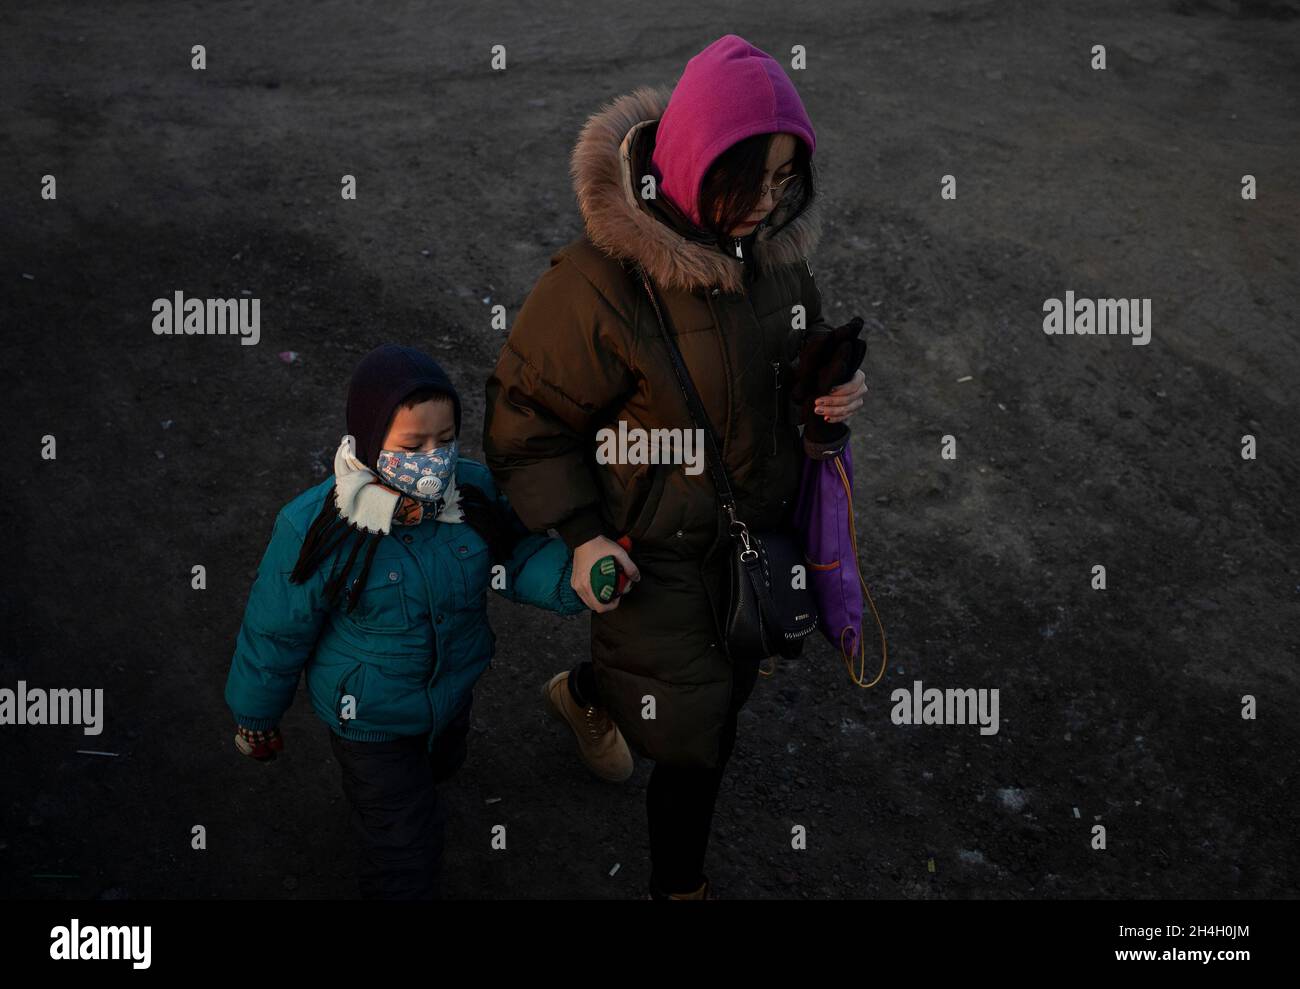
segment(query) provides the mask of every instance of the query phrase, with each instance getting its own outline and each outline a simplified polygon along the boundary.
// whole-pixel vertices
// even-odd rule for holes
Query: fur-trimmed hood
[[[571,154],[570,168],[578,203],[590,241],[610,256],[641,263],[656,283],[667,289],[694,291],[715,286],[729,293],[743,290],[743,263],[719,250],[715,244],[688,239],[644,205],[638,193],[642,165],[649,160],[655,127],[667,107],[670,93],[660,87],[641,87],[606,104],[588,118]],[[820,215],[813,204],[775,233],[766,222],[756,232],[753,250],[761,267],[800,262],[812,252],[820,235]],[[771,219],[780,220],[779,206]]]

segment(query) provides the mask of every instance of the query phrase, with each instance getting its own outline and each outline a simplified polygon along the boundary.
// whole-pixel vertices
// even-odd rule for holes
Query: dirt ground
[[[0,727],[0,890],[6,896],[66,898],[318,898],[355,896],[351,839],[327,734],[301,691],[284,724],[287,751],[270,766],[237,755],[222,690],[251,579],[279,506],[324,477],[343,428],[347,375],[362,353],[388,339],[423,347],[445,364],[465,396],[465,453],[481,458],[482,386],[506,334],[489,326],[490,304],[515,314],[552,252],[580,233],[566,158],[586,115],[639,84],[672,84],[693,52],[731,31],[779,56],[804,44],[809,68],[792,74],[815,124],[828,223],[813,266],[833,320],[872,315],[868,405],[854,425],[863,567],[889,633],[889,671],[880,687],[860,691],[821,640],[756,688],[719,802],[707,871],[726,898],[1295,897],[1300,619],[1296,505],[1300,198],[1300,4],[924,2],[729,5],[726,15],[695,3],[410,5],[285,2],[97,7],[55,0],[1,13],[0,250],[5,555],[0,685],[105,689],[105,733],[90,739],[77,727]],[[492,600],[499,655],[477,690],[469,762],[451,785],[446,890],[454,898],[628,898],[641,894],[648,870],[643,808],[647,763],[622,787],[596,782],[538,703],[538,684],[586,651],[587,618],[564,619]],[[179,290],[191,296],[261,298],[262,341],[153,335],[151,301]],[[1065,294],[1152,299],[1152,342],[1043,334],[1042,302]],[[1000,689],[1000,730],[891,724],[891,690],[925,686]],[[492,825],[508,825],[508,851],[489,849]],[[358,200],[339,199],[341,175],[357,175]],[[489,71],[492,45],[506,45],[507,70]],[[1106,46],[1107,71],[1088,67],[1093,44]],[[57,436],[58,460],[40,459],[43,435]],[[208,589],[190,589],[193,564],[207,566]],[[193,44],[206,45],[207,70],[189,68]],[[45,173],[57,176],[57,201],[38,195]],[[1242,175],[1256,176],[1258,200],[1240,198]],[[1108,590],[1089,588],[1096,563],[1107,567]],[[957,460],[940,458],[942,435],[957,438]],[[958,199],[939,197],[943,175],[956,176]],[[1238,453],[1246,433],[1258,437],[1257,460]],[[202,824],[209,847],[191,851],[191,827]],[[807,850],[791,849],[793,826],[807,827]],[[1095,823],[1106,827],[1106,849],[1089,847]],[[1257,698],[1258,718],[1241,718],[1245,694]]]

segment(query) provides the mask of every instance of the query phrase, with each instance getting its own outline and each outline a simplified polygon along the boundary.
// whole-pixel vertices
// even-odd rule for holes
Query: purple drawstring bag
[[[853,475],[850,445],[846,443],[841,453],[825,459],[806,458],[794,517],[796,529],[803,536],[809,588],[817,605],[820,630],[831,645],[839,650],[854,683],[863,687],[874,686],[883,674],[887,658],[885,636],[881,625],[882,663],[880,673],[871,682],[865,682],[864,595],[879,627],[880,620],[860,572],[852,496]]]
[[[828,425],[810,408],[816,396],[827,393],[830,383],[850,380],[865,355],[865,341],[858,339],[864,320],[856,318],[845,325],[806,339],[798,362],[799,378],[794,395],[807,405],[804,444],[806,456],[793,521],[797,532],[802,535],[809,587],[818,609],[819,628],[830,644],[838,649],[855,684],[868,688],[879,682],[887,665],[887,647],[884,630],[860,570],[853,504],[853,472],[848,429],[842,424]],[[880,672],[868,683],[865,677],[864,596],[880,630],[882,658]]]

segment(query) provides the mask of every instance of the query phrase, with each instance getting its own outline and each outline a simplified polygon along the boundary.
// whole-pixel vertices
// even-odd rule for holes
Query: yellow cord
[[[847,505],[850,540],[860,584],[880,632],[882,648],[882,663],[877,676],[869,683],[864,683],[865,671],[865,637],[859,628],[858,641],[858,655],[851,658],[844,648],[844,637],[852,628],[847,626],[842,631],[840,637],[840,649],[842,658],[853,682],[860,687],[867,688],[875,686],[881,679],[887,665],[887,644],[885,631],[865,581],[862,576],[858,553],[852,496],[852,490],[840,457],[836,456],[834,460],[847,496]],[[854,671],[853,660],[858,662],[858,672]]]

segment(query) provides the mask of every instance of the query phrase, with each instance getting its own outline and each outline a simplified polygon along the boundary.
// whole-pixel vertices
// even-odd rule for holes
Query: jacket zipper
[[[772,454],[776,455],[778,449],[777,434],[780,406],[780,361],[772,361],[772,365],[774,376],[774,404],[772,422]],[[733,238],[736,256],[744,263],[744,258],[740,238]]]
[[[774,408],[772,420],[772,454],[775,456],[777,452],[777,427],[779,419],[780,409],[780,391],[781,387],[780,374],[780,361],[772,361],[772,366],[774,374],[775,389],[774,394]]]

